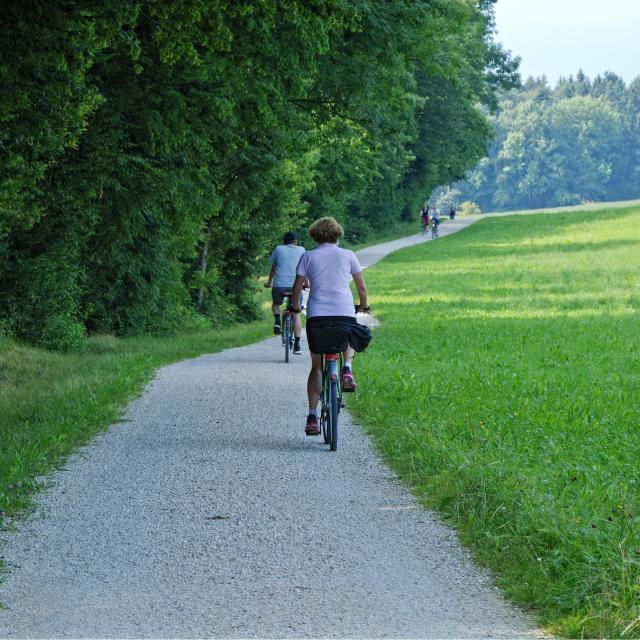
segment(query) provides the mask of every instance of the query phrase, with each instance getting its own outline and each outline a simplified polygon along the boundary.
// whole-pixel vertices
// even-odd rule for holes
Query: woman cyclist
[[[344,365],[341,374],[343,392],[353,392],[357,388],[352,371],[352,361],[356,350],[363,350],[370,339],[369,330],[356,322],[354,301],[348,284],[353,280],[359,295],[358,310],[364,311],[368,309],[367,291],[361,267],[354,252],[337,247],[338,240],[344,235],[343,229],[333,217],[324,217],[314,222],[309,229],[310,237],[319,244],[314,250],[306,252],[299,261],[291,299],[293,312],[300,312],[299,297],[304,283],[308,278],[311,288],[307,304],[307,318],[306,329],[311,355],[311,369],[308,377],[307,390],[309,410],[304,433],[311,436],[320,434],[317,416],[317,407],[322,391],[322,340],[323,328],[326,332],[337,326],[348,334],[348,346],[344,353]]]
[[[421,215],[422,232],[423,234],[427,232],[429,228],[429,207],[427,204],[423,209]]]

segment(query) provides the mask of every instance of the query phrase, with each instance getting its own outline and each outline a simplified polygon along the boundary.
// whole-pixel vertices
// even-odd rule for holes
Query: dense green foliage
[[[590,201],[608,201],[633,199],[640,196],[640,76],[626,86],[623,80],[610,71],[591,82],[584,74],[560,80],[554,89],[549,88],[545,79],[529,79],[522,88],[507,92],[501,99],[498,112],[492,120],[496,133],[489,155],[469,175],[466,182],[456,187],[458,199],[475,201],[484,211],[525,209],[568,205]]]
[[[256,314],[253,279],[264,266],[264,257],[286,228],[303,228],[311,218],[330,213],[345,222],[352,240],[365,241],[368,233],[389,228],[415,214],[425,194],[438,184],[461,178],[482,154],[491,135],[480,105],[493,106],[497,90],[514,85],[516,64],[493,42],[492,0],[394,0],[288,0],[276,3],[269,0],[116,0],[112,2],[12,0],[4,4],[0,61],[0,333],[65,350],[80,345],[86,332],[159,332]]]
[[[372,348],[355,361],[361,392],[349,402],[372,433],[388,461],[427,503],[446,513],[481,559],[494,567],[509,596],[526,605],[536,605],[547,622],[574,637],[622,637],[638,637],[640,566],[640,431],[640,342],[637,329],[640,318],[640,208],[488,218],[455,235],[396,253],[366,272],[371,302],[381,320]]]

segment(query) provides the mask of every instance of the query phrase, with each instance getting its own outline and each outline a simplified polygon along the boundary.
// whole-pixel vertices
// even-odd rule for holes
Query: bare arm
[[[264,285],[265,288],[271,288],[276,271],[276,266],[272,265],[270,273],[267,281]]]
[[[301,311],[300,302],[300,295],[306,280],[304,276],[297,275],[294,283],[292,293],[290,299],[290,306],[293,311],[297,313]]]
[[[368,308],[368,293],[367,289],[362,272],[353,275],[352,277],[359,295],[359,310],[363,311]]]

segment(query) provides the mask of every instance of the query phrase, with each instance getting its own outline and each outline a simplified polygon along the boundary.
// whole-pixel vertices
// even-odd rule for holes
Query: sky
[[[497,0],[495,11],[497,32],[496,40],[513,53],[521,57],[520,71],[524,81],[529,76],[545,75],[552,87],[560,76],[576,75],[580,67],[590,79],[606,71],[613,71],[628,83],[640,74],[640,0]]]

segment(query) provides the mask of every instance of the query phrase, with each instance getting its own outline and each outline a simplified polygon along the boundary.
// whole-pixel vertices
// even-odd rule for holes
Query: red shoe
[[[350,369],[343,366],[341,378],[342,382],[342,392],[355,392],[357,386],[352,373]]]
[[[318,426],[318,421],[316,415],[309,415],[307,418],[305,430],[305,434],[309,436],[315,436],[320,434],[320,430]]]

